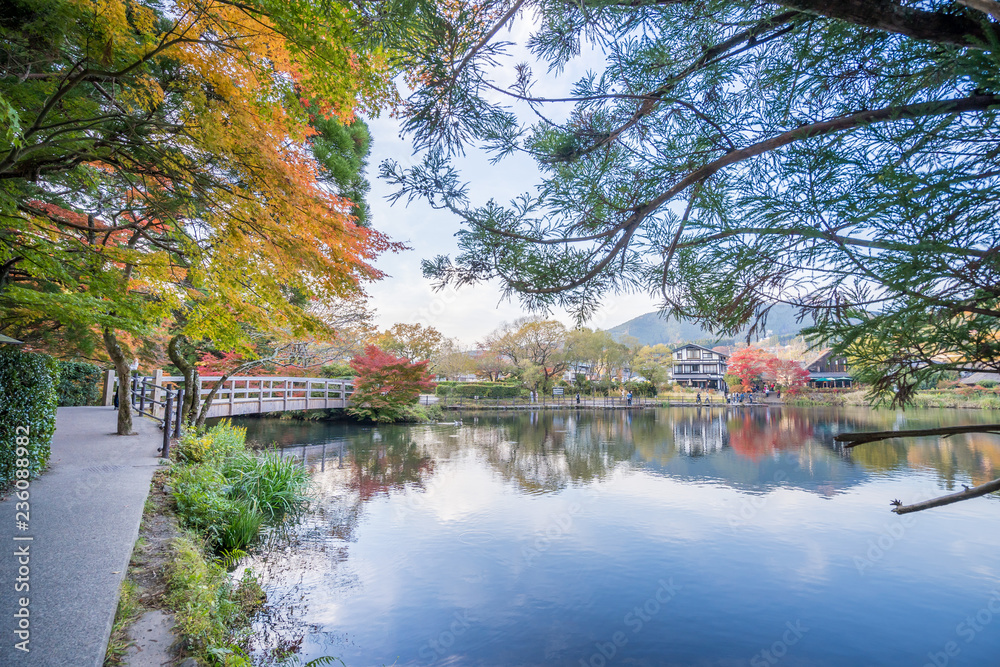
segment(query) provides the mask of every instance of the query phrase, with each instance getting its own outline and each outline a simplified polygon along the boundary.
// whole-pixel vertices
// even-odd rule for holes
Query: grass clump
[[[128,638],[128,627],[143,613],[144,608],[139,601],[139,590],[137,584],[126,578],[122,583],[118,603],[104,663],[105,667],[114,667],[122,664],[127,648],[131,643]]]
[[[264,603],[265,597],[259,582],[249,569],[239,581],[233,582],[222,565],[205,554],[199,546],[197,536],[185,535],[173,541],[174,557],[167,571],[167,604],[174,612],[176,625],[182,637],[186,651],[208,663],[228,667],[249,667],[250,663],[241,647],[249,636],[251,619]]]
[[[307,472],[294,460],[285,460],[273,451],[257,455],[248,450],[245,443],[246,430],[224,421],[202,434],[189,434],[175,450],[179,464],[172,471],[173,494],[182,523],[198,532],[217,553],[230,555],[248,548],[257,540],[264,525],[278,523],[303,509],[306,501],[305,494],[309,481]]]
[[[257,455],[244,451],[230,456],[222,463],[221,472],[229,484],[229,496],[252,504],[270,521],[276,521],[288,515],[294,515],[303,509],[305,499],[304,493],[309,481],[306,471],[295,461],[282,459],[274,450]]]

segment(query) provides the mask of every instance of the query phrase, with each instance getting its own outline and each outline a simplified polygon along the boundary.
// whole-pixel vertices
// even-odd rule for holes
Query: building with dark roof
[[[846,358],[842,355],[833,355],[832,351],[828,348],[821,351],[815,359],[805,366],[810,375],[810,386],[816,388],[834,388],[851,387],[853,383],[848,367]]]
[[[694,344],[688,344],[673,350],[673,366],[671,370],[672,381],[682,385],[710,389],[723,389],[728,362],[728,355]]]

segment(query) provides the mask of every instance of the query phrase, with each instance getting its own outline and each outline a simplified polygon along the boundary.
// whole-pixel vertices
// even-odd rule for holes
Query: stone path
[[[135,426],[138,436],[115,436],[116,412],[110,407],[59,407],[49,472],[30,483],[30,516],[27,530],[17,529],[16,498],[10,495],[0,502],[0,594],[0,665],[7,667],[98,667],[102,665],[120,591],[137,535],[153,472],[159,466],[157,449],[163,438],[155,423],[137,416]],[[14,617],[27,608],[27,652],[15,647],[26,638],[15,634],[22,620]],[[30,590],[16,591],[15,586],[26,583]],[[15,550],[27,551],[27,555],[16,555]]]

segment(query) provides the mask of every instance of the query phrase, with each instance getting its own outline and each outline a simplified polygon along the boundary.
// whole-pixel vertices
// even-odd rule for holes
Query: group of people
[[[754,401],[754,395],[758,393],[764,393],[764,398],[768,398],[772,391],[776,392],[776,398],[781,399],[781,389],[776,387],[776,385],[772,384],[761,387],[754,387],[750,392],[736,392],[727,394],[726,399],[727,403],[745,403],[752,404]]]

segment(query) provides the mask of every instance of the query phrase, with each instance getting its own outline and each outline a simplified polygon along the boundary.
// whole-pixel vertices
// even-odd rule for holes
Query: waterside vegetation
[[[173,615],[180,657],[194,656],[201,664],[228,667],[250,666],[247,650],[251,619],[264,607],[266,597],[255,572],[245,567],[238,578],[230,574],[268,531],[274,531],[306,509],[308,474],[299,464],[272,451],[257,452],[246,447],[246,430],[224,421],[204,432],[190,431],[173,448],[175,460],[168,469],[156,473],[119,610],[119,618],[109,648],[108,666],[118,664],[127,646],[126,627],[147,608],[159,608]],[[146,579],[142,592],[136,593],[134,581]]]

